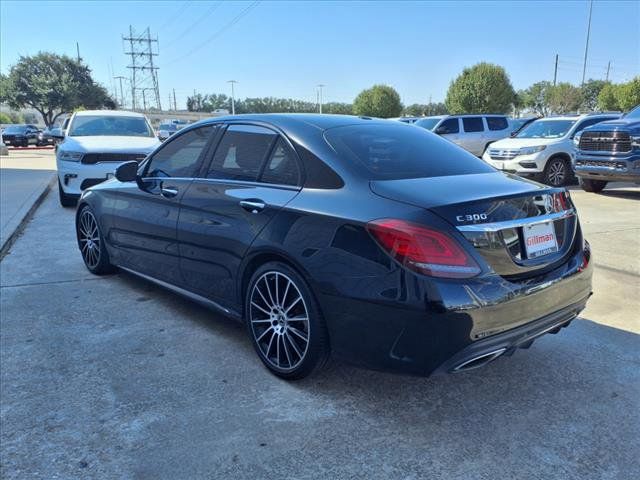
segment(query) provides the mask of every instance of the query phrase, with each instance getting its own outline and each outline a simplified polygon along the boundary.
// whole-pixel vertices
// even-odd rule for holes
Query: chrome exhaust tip
[[[477,356],[463,362],[455,367],[454,366],[453,372],[458,372],[471,370],[482,367],[494,360],[503,354],[507,349],[505,348],[501,348],[496,350]]]

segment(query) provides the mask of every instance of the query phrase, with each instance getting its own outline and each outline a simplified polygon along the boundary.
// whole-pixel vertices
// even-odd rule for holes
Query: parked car
[[[165,140],[184,126],[183,124],[179,124],[170,122],[168,123],[161,123],[158,128],[158,138],[161,142]]]
[[[573,138],[577,133],[589,126],[605,121],[619,118],[620,113],[596,113],[594,114],[548,117],[536,120],[524,128],[514,138],[506,138],[496,142],[483,154],[483,159],[497,169],[536,179],[553,186],[560,186],[568,184],[573,178],[571,163],[574,149]]]
[[[482,156],[488,145],[497,140],[507,137],[509,133],[509,123],[505,115],[482,115],[451,115],[426,117],[416,121],[414,125],[427,129],[458,145],[477,156]]]
[[[509,120],[511,132],[509,137],[514,137],[525,127],[534,121],[542,117],[534,116],[525,117],[511,118]]]
[[[269,114],[213,118],[189,126],[169,138],[140,165],[131,161],[118,166],[115,179],[85,190],[80,199],[76,220],[78,245],[87,269],[98,275],[119,267],[245,322],[256,353],[270,372],[290,380],[307,376],[322,366],[329,353],[362,366],[425,375],[436,371],[451,372],[472,369],[521,347],[528,348],[535,338],[568,325],[583,308],[591,292],[592,268],[588,243],[584,240],[575,208],[566,191],[501,173],[457,146],[425,130],[387,121],[346,116]]]
[[[60,203],[64,206],[74,206],[82,191],[113,176],[116,167],[121,163],[133,160],[140,162],[160,143],[156,137],[147,118],[139,113],[120,111],[97,110],[76,112],[65,125],[69,125],[56,150],[56,157]]]
[[[27,147],[30,145],[37,145],[38,141],[38,135],[40,131],[36,125],[30,124],[22,124],[20,125],[10,125],[5,128],[2,133],[2,140],[5,145],[10,146]]]
[[[38,133],[37,141],[36,145],[38,146],[55,145],[59,140],[62,136],[62,129],[58,126],[47,127]]]
[[[604,122],[586,128],[581,132],[575,135],[574,142],[577,146],[574,165],[575,173],[583,190],[590,192],[598,193],[604,189],[608,182],[615,181],[627,181],[640,183],[640,104],[620,119]]]

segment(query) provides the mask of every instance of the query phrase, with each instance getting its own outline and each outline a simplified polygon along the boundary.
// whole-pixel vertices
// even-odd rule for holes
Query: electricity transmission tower
[[[131,63],[127,66],[131,71],[131,85],[132,107],[133,111],[142,107],[145,111],[149,105],[161,110],[161,105],[158,81],[158,68],[154,63],[154,57],[158,56],[158,37],[152,38],[148,27],[141,33],[136,33],[130,25],[129,35],[122,37],[124,44],[128,47],[128,51],[125,50],[125,54],[131,57]],[[153,93],[149,98],[147,91]]]

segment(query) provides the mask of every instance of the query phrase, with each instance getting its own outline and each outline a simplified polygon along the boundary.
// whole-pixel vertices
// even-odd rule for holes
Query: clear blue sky
[[[588,14],[588,1],[416,2],[260,2],[235,22],[231,22],[253,2],[181,1],[79,1],[21,2],[2,0],[0,7],[0,68],[3,73],[22,56],[43,50],[75,56],[77,40],[81,55],[93,70],[96,79],[112,91],[111,64],[115,75],[129,75],[121,37],[131,25],[142,32],[148,25],[159,40],[159,83],[164,104],[172,88],[176,89],[179,109],[194,89],[202,93],[229,92],[228,79],[237,79],[237,97],[266,96],[291,97],[315,102],[315,85],[325,83],[325,101],[352,101],[360,90],[378,82],[395,86],[406,104],[443,100],[450,82],[464,67],[484,60],[505,66],[516,90],[539,80],[552,80],[555,53],[559,54],[558,80],[580,84]],[[640,73],[640,2],[594,0],[587,78],[604,78],[608,61],[612,62],[610,79],[623,82]]]

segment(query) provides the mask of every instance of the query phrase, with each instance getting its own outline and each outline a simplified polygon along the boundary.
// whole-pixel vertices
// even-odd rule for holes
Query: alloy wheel
[[[101,244],[99,231],[97,222],[92,212],[86,207],[82,212],[78,224],[78,236],[82,255],[86,265],[91,269],[95,269],[98,265],[100,261],[101,251]]]
[[[263,357],[273,367],[282,371],[291,371],[302,363],[308,351],[310,331],[309,326],[309,315],[307,306],[299,289],[291,278],[279,271],[268,271],[259,277],[253,286],[250,298],[250,309],[249,316],[251,331]]]
[[[554,186],[558,186],[563,185],[565,180],[566,174],[566,166],[564,161],[558,159],[553,161],[549,166],[547,176],[549,183]]]

